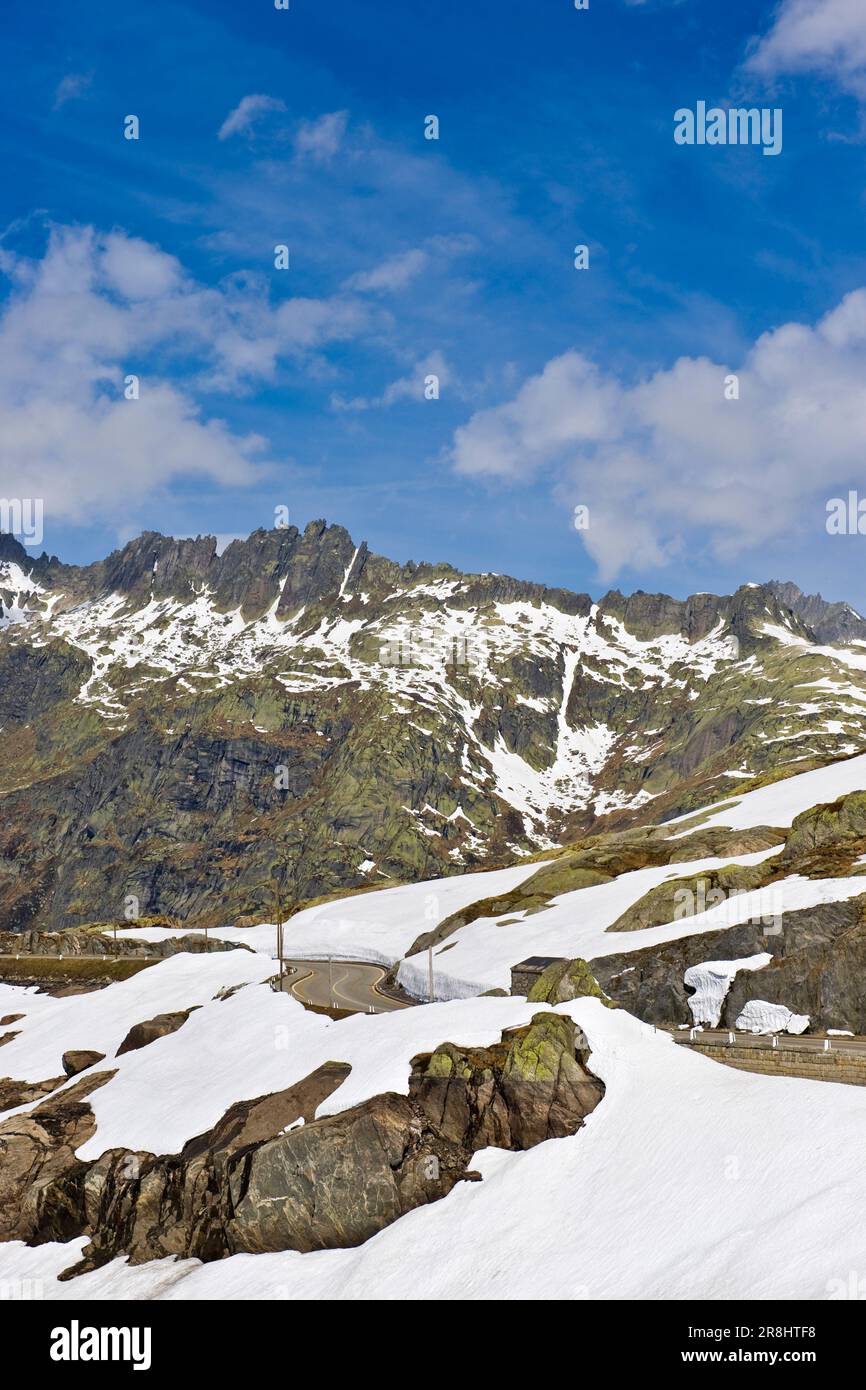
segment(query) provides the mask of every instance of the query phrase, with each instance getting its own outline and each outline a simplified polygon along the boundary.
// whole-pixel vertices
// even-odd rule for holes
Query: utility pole
[[[275,912],[277,953],[279,964],[279,989],[283,991],[284,971],[284,921],[285,917],[282,894],[276,879],[273,885],[273,895]]]
[[[428,1002],[434,1002],[434,986],[433,963],[433,948],[432,942],[428,948]]]

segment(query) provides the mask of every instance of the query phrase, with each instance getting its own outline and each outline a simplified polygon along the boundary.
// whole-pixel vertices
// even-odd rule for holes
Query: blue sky
[[[7,0],[3,23],[0,141],[0,497],[44,497],[44,545],[67,560],[90,561],[143,529],[228,536],[269,525],[281,504],[297,525],[322,515],[396,559],[441,559],[579,589],[728,590],[744,580],[783,577],[866,606],[861,537],[826,534],[827,499],[866,487],[866,327],[863,108],[866,97],[866,7],[849,1],[594,0],[581,12],[568,0],[444,0],[427,8],[377,0],[293,0],[287,13],[266,2],[118,5]],[[785,142],[777,158],[754,146],[677,146],[673,112],[698,102],[781,108]],[[289,270],[274,269],[275,245],[290,246]],[[574,269],[575,245],[590,247],[589,269]],[[571,523],[576,504],[590,507],[586,532]],[[722,383],[736,372],[741,398],[727,401]],[[124,139],[126,115],[139,116],[140,139]],[[440,118],[439,141],[423,138],[428,114]],[[127,375],[139,376],[139,400],[123,399]],[[439,377],[439,399],[424,399],[424,380]]]

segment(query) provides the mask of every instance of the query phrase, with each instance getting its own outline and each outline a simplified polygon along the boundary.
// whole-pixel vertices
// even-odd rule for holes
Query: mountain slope
[[[340,889],[496,867],[578,837],[667,817],[749,784],[866,749],[862,718],[866,692],[866,623],[786,585],[745,586],[731,596],[607,595],[601,600],[491,574],[464,575],[447,565],[399,565],[371,553],[339,527],[315,521],[305,528],[258,532],[219,553],[212,537],[181,541],[148,532],[98,564],[76,568],[44,555],[34,562],[12,538],[0,536],[0,930],[59,925],[165,911],[199,924],[262,919],[277,881],[289,906]]]

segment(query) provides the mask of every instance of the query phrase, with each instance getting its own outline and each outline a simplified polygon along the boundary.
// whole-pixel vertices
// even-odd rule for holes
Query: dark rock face
[[[719,904],[734,893],[764,890],[767,916],[725,929],[703,933],[636,952],[607,956],[590,963],[602,989],[646,1022],[666,1024],[693,1022],[683,977],[686,968],[708,961],[741,959],[761,953],[771,954],[772,961],[759,971],[740,971],[729,989],[719,1023],[731,1028],[747,1003],[756,999],[778,1004],[810,1017],[813,1029],[841,1028],[860,1034],[866,1031],[866,996],[862,984],[866,955],[866,875],[860,897],[774,916],[772,889],[775,881],[799,874],[814,878],[855,876],[866,848],[866,793],[857,791],[830,803],[807,808],[786,831],[766,829],[767,843],[782,841],[781,851],[756,866],[731,865],[666,880],[632,903],[608,929],[612,932],[627,931],[661,924]]]
[[[105,1054],[91,1050],[69,1050],[64,1053],[61,1060],[64,1071],[67,1077],[72,1077],[105,1059]]]
[[[133,1026],[129,1031],[117,1050],[116,1056],[144,1047],[159,1038],[176,1032],[186,1021],[192,1010],[161,1014]]]
[[[617,590],[611,591],[602,598],[599,605],[601,612],[622,622],[629,632],[645,641],[667,633],[678,632],[694,641],[707,636],[722,618],[729,625],[732,632],[750,646],[754,646],[756,641],[750,618],[764,613],[769,595],[777,617],[787,621],[789,626],[807,639],[813,636],[789,600],[785,587],[772,584],[752,587],[745,585],[729,596],[698,594],[683,600],[676,600],[665,594],[648,594],[640,590],[627,597]]]
[[[647,1023],[676,1024],[693,1022],[683,977],[686,968],[706,961],[743,959],[763,952],[773,955],[770,964],[757,971],[742,971],[735,978],[726,997],[719,1027],[732,1027],[747,1001],[758,1000],[781,1004],[798,1013],[810,1016],[812,1029],[840,1028],[866,1034],[866,996],[862,982],[866,974],[866,895],[845,902],[829,903],[781,915],[779,934],[767,934],[762,922],[745,923],[726,930],[704,933],[652,948],[595,959],[589,964],[604,992]]]
[[[806,596],[794,583],[773,581],[767,586],[803,621],[814,634],[818,642],[825,644],[862,640],[866,640],[866,621],[846,603],[825,601],[820,594]]]
[[[179,1154],[164,1157],[113,1149],[88,1165],[75,1160],[74,1151],[93,1131],[92,1115],[82,1098],[102,1075],[45,1102],[30,1115],[0,1123],[0,1183],[0,1238],[39,1241],[89,1233],[92,1241],[75,1273],[126,1252],[134,1263],[167,1255],[192,1255],[207,1261],[234,1253],[335,1248],[359,1244],[414,1207],[445,1197],[457,1181],[475,1176],[468,1170],[473,1152],[490,1145],[516,1150],[575,1133],[603,1096],[604,1086],[586,1067],[586,1042],[568,1017],[542,1012],[525,1028],[509,1032],[494,1047],[466,1050],[449,1043],[413,1060],[408,1096],[385,1093],[337,1115],[314,1119],[315,1110],[347,1077],[348,1066],[331,1062],[286,1091],[233,1106],[212,1130],[189,1142]],[[28,1181],[36,1184],[42,1195],[21,1208],[21,1192]]]
[[[70,1239],[81,1232],[83,1181],[89,1165],[75,1158],[75,1150],[92,1135],[96,1126],[87,1097],[115,1073],[107,1071],[85,1079],[38,1106],[34,1111],[0,1122],[0,1240],[20,1239],[32,1243]]]
[[[862,986],[866,973],[866,924],[862,921],[854,923],[848,930],[829,938],[820,933],[822,920],[819,914],[815,927],[815,939],[802,938],[798,947],[792,941],[781,954],[749,981],[745,972],[735,978],[726,999],[722,1026],[731,1026],[751,999],[760,999],[785,1006],[796,1013],[810,1016],[812,1030],[841,1029],[860,1034],[866,1033],[866,995]]]
[[[24,724],[50,713],[54,707],[75,696],[92,671],[92,664],[82,651],[56,639],[43,647],[33,649],[21,646],[0,647],[0,726],[10,722]]]

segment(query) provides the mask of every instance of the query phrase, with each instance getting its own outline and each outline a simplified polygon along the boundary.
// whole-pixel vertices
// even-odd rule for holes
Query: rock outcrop
[[[792,610],[807,626],[821,644],[866,640],[866,621],[847,603],[825,601],[820,594],[806,595],[794,583],[788,582],[771,581],[766,587],[772,590],[783,604]]]
[[[7,1111],[33,1102],[51,1093],[68,1079],[64,1074],[34,1082],[28,1082],[6,1078],[0,1078],[0,1112]]]
[[[93,1118],[84,1097],[107,1077],[101,1073],[44,1102],[29,1113],[0,1123],[0,1238],[37,1242],[88,1233],[92,1240],[76,1273],[124,1253],[135,1263],[168,1255],[215,1259],[239,1252],[302,1251],[358,1245],[414,1207],[445,1197],[458,1181],[472,1179],[472,1154],[488,1145],[516,1150],[575,1133],[603,1096],[604,1086],[587,1068],[587,1042],[569,1017],[543,1011],[525,1028],[509,1031],[491,1048],[463,1049],[449,1042],[412,1060],[408,1095],[382,1094],[335,1115],[315,1119],[315,1111],[347,1077],[348,1065],[330,1062],[288,1090],[233,1106],[213,1129],[187,1143],[179,1154],[164,1156],[111,1149],[94,1162],[82,1163],[74,1152],[93,1132]],[[25,1187],[40,1195],[23,1200]]]
[[[731,1029],[749,1001],[764,1000],[810,1017],[812,1030],[839,1029],[866,1034],[866,1000],[862,984],[866,971],[866,891],[862,896],[781,914],[775,931],[759,920],[683,938],[641,950],[596,958],[589,965],[605,993],[646,1022],[663,1025],[693,1023],[683,976],[688,968],[710,961],[736,961],[766,953],[772,958],[761,970],[743,970],[735,976],[724,1001],[718,1026]]]
[[[0,1240],[18,1239],[33,1244],[57,1240],[67,1240],[82,1232],[83,1184],[89,1165],[76,1157],[76,1151],[95,1131],[95,1120],[87,1098],[115,1074],[110,1071],[88,1077],[43,1102],[32,1111],[0,1121]]]
[[[142,936],[115,937],[109,934],[112,924],[101,924],[101,930],[82,930],[70,929],[59,931],[0,932],[0,955],[22,955],[83,958],[91,957],[142,958],[165,958],[180,953],[206,953],[249,948],[240,943],[230,942],[199,932],[184,932],[180,924],[168,919],[156,919],[152,925],[174,927],[179,934],[159,940],[150,940]],[[115,925],[128,929],[132,924],[125,920]],[[140,921],[141,926],[150,924]]]
[[[116,1055],[119,1056],[125,1053],[145,1047],[157,1039],[174,1033],[184,1024],[193,1010],[189,1010],[161,1014],[133,1026],[124,1038],[117,1050]]]
[[[587,962],[579,958],[572,960],[555,961],[544,970],[527,995],[527,1001],[554,1005],[582,997],[595,997],[608,1007],[616,1007],[600,987]]]
[[[653,888],[623,912],[606,930],[612,932],[625,932],[643,929],[690,917],[729,900],[736,894],[743,894],[764,887],[772,881],[776,871],[770,860],[766,863],[751,866],[733,865],[704,871],[694,876],[669,879]]]

